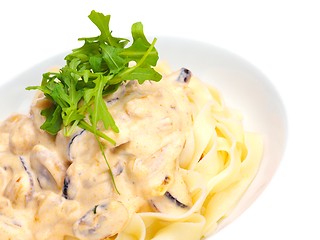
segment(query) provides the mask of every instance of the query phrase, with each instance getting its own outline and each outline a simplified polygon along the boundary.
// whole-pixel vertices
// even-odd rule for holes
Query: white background
[[[77,38],[87,36],[97,33],[87,16],[93,9],[111,15],[111,27],[117,36],[127,35],[133,22],[142,21],[147,34],[153,36],[167,35],[199,40],[227,49],[243,57],[265,73],[281,95],[287,111],[289,135],[285,155],[273,179],[267,188],[251,207],[234,222],[212,238],[217,240],[246,239],[320,239],[320,158],[319,154],[320,144],[320,116],[320,89],[318,84],[320,79],[320,8],[315,0],[267,0],[239,0],[183,1],[177,0],[147,1],[67,0],[48,1],[44,0],[0,1],[0,85],[14,77],[24,70],[45,59],[78,46]]]

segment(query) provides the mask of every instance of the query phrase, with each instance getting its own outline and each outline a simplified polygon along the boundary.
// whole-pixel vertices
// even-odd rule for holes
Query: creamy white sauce
[[[179,75],[169,76],[157,83],[147,81],[142,85],[132,82],[122,87],[106,100],[110,112],[121,132],[115,133],[109,130],[105,133],[116,141],[115,147],[104,140],[105,152],[115,178],[115,182],[120,194],[116,192],[110,177],[109,171],[95,138],[91,133],[79,129],[70,137],[66,137],[60,132],[55,138],[39,129],[44,120],[39,112],[50,103],[39,93],[33,102],[29,116],[15,115],[0,124],[0,227],[1,239],[20,239],[31,240],[55,239],[90,239],[102,239],[115,235],[122,230],[134,212],[155,211],[175,213],[186,211],[191,205],[191,198],[179,171],[178,158],[192,124],[192,105],[189,100],[187,83],[176,81]]]

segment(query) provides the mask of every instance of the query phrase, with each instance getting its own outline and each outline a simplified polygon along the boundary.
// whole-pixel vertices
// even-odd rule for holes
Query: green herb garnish
[[[94,134],[98,142],[103,156],[109,168],[111,177],[116,191],[118,191],[114,181],[114,177],[112,171],[104,153],[104,147],[99,139],[102,138],[115,145],[115,141],[106,135],[103,131],[111,129],[115,132],[120,132],[113,118],[109,112],[104,97],[116,91],[122,83],[131,80],[136,80],[141,84],[147,80],[158,81],[163,77],[153,69],[158,60],[158,53],[155,47],[156,39],[149,43],[144,34],[142,22],[137,22],[132,25],[131,31],[133,42],[130,47],[126,47],[130,41],[125,38],[119,38],[112,36],[112,32],[109,28],[110,15],[104,15],[93,10],[89,16],[90,20],[97,26],[101,33],[99,36],[86,38],[79,38],[80,41],[84,41],[83,46],[73,50],[70,54],[65,57],[66,65],[60,69],[59,73],[51,72],[43,74],[43,78],[40,86],[31,86],[26,88],[29,90],[41,90],[52,103],[49,108],[42,110],[41,114],[47,118],[40,128],[55,136],[62,128],[65,136],[69,136],[74,133],[77,126]],[[98,123],[102,123],[104,129],[98,129]]]

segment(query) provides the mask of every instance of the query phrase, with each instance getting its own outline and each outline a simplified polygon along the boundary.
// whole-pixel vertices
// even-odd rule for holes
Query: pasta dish
[[[0,123],[0,240],[101,240],[106,239],[129,240],[163,240],[172,239],[195,240],[202,239],[215,232],[220,222],[227,218],[256,175],[262,155],[263,142],[259,134],[247,132],[243,126],[241,113],[225,105],[219,91],[196,78],[189,69],[183,68],[173,71],[164,63],[157,63],[158,53],[155,47],[156,38],[151,43],[145,38],[141,22],[133,24],[131,29],[133,40],[132,46],[125,47],[130,40],[113,37],[109,28],[110,16],[92,11],[89,17],[101,32],[100,36],[80,39],[85,44],[65,57],[66,65],[57,71],[45,73],[40,86],[27,87],[28,90],[37,90],[28,114],[14,114]]]
[[[135,82],[122,86],[106,100],[108,106],[120,129],[120,134],[109,132],[118,144],[106,148],[106,155],[112,167],[120,194],[115,193],[98,146],[90,132],[79,129],[73,136],[65,137],[60,133],[54,138],[38,128],[44,120],[39,111],[49,102],[38,92],[31,108],[30,115],[15,115],[10,117],[1,124],[0,163],[0,219],[1,239],[140,239],[199,239],[213,232],[220,221],[227,216],[251,182],[258,168],[262,153],[262,138],[256,134],[247,132],[243,129],[241,114],[225,106],[217,90],[203,83],[191,75],[190,71],[184,68],[172,74],[166,65],[161,65],[157,68],[164,76],[161,82],[146,82],[140,85]]]

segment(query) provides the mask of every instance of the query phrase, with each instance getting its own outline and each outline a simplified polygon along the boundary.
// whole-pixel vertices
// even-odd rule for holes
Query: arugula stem
[[[102,144],[98,137],[96,135],[96,139],[99,145],[100,150],[107,165],[108,166],[111,179],[116,192],[119,194],[120,194],[119,190],[118,189],[115,181],[113,172],[105,154],[103,145]]]
[[[109,169],[109,173],[114,187],[116,192],[119,194],[120,194],[115,181],[113,172],[105,154],[103,145],[99,139],[99,137],[101,137],[105,139],[114,145],[115,145],[115,141],[100,131],[99,131],[91,126],[86,122],[83,119],[81,122],[80,120],[79,126],[84,129],[89,131],[95,135],[96,140],[98,144],[103,157]]]
[[[154,38],[150,46],[143,56],[137,64],[138,65],[134,66],[136,68],[142,65],[142,64],[146,59],[151,52],[154,47],[157,40],[158,39]]]
[[[86,130],[87,130],[95,135],[104,139],[111,143],[113,145],[117,144],[116,143],[113,139],[109,137],[105,134],[102,132],[98,130],[93,130],[95,129],[84,120],[82,120],[80,121],[78,126]]]

